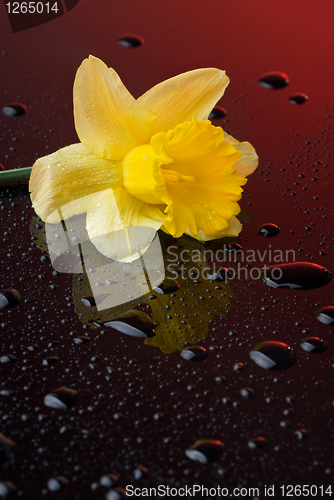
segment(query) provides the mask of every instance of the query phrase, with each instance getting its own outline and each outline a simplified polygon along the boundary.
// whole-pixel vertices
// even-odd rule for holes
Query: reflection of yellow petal
[[[181,123],[191,120],[194,115],[199,120],[206,120],[213,107],[222,96],[229,82],[229,78],[225,74],[225,72],[214,68],[208,68],[204,69],[199,69],[187,72],[167,80],[155,86],[139,98],[138,102],[157,117],[154,127],[153,133],[164,131],[166,132]]]
[[[87,229],[89,237],[98,250],[104,255],[115,260],[126,262],[130,262],[137,258],[147,249],[154,237],[156,231],[160,228],[164,216],[160,210],[134,197],[123,188],[117,188],[115,189],[108,189],[96,194],[90,203],[87,212]]]
[[[126,88],[115,71],[107,66],[100,60],[92,56],[84,60],[77,72],[74,84],[74,113],[76,129],[80,140],[91,153],[106,159],[120,159],[134,147],[149,141],[154,118],[152,114],[139,105]]]
[[[36,212],[44,221],[54,212],[56,217],[47,219],[49,223],[55,223],[59,221],[57,210],[72,201],[72,211],[66,213],[66,217],[86,212],[87,208],[87,202],[79,199],[92,193],[106,189],[112,186],[120,185],[122,181],[121,166],[120,162],[104,160],[89,153],[82,144],[75,144],[64,148],[48,156],[38,159],[34,165],[30,178],[29,188],[33,205]]]
[[[229,237],[237,236],[242,229],[242,225],[236,217],[232,215],[232,217],[227,228],[219,232],[215,236],[210,236],[206,235],[203,231],[199,230],[197,236],[195,236],[188,230],[185,231],[186,234],[200,241],[209,241],[215,239],[219,239]]]
[[[252,173],[257,168],[258,164],[258,156],[255,151],[252,145],[248,142],[240,142],[225,132],[224,133],[224,137],[225,141],[234,146],[236,150],[240,152],[242,155],[237,161],[234,166],[235,170],[241,175],[245,177]]]

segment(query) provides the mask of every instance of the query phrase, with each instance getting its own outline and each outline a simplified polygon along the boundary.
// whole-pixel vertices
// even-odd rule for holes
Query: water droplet
[[[251,449],[258,449],[264,447],[267,441],[265,437],[260,436],[250,439],[248,442],[248,447]]]
[[[324,324],[329,325],[334,325],[334,306],[326,306],[316,312],[316,316],[318,320]]]
[[[262,236],[265,237],[273,237],[280,233],[280,228],[276,225],[271,223],[267,223],[262,225],[257,229],[257,233]]]
[[[282,287],[307,290],[317,288],[328,284],[331,280],[331,274],[327,269],[319,265],[307,262],[291,262],[293,263],[279,264],[275,266],[267,266],[261,270],[261,276],[267,285],[277,288]]]
[[[258,80],[258,83],[265,88],[270,89],[281,89],[285,87],[289,84],[289,79],[287,75],[285,73],[276,71],[272,71],[262,75]]]
[[[206,358],[208,354],[206,349],[200,346],[190,346],[183,349],[180,353],[181,357],[185,359],[185,360],[194,361],[198,361]]]
[[[118,37],[117,43],[123,47],[128,48],[133,48],[141,46],[145,41],[143,38],[137,35],[125,35],[119,38]]]
[[[12,449],[16,444],[11,439],[7,438],[4,434],[0,433],[0,464],[5,463],[5,462],[14,458],[14,453],[13,455]]]
[[[0,498],[4,499],[5,498],[11,493],[15,492],[17,489],[17,488],[12,482],[8,481],[0,481]]]
[[[52,356],[45,358],[43,361],[43,365],[51,365],[59,361],[59,358],[56,356]]]
[[[293,104],[299,105],[304,103],[308,100],[308,96],[306,94],[302,93],[295,93],[289,97],[289,101]]]
[[[208,119],[211,120],[216,120],[224,118],[227,114],[227,112],[223,107],[217,106],[213,108],[209,115]]]
[[[123,488],[117,488],[115,489],[109,490],[105,496],[106,500],[128,500],[128,496]]]
[[[291,347],[284,343],[275,341],[266,341],[257,345],[251,350],[249,354],[251,359],[259,366],[266,369],[275,370],[280,370],[285,369],[290,367],[294,364],[295,360],[295,356],[294,352]]]
[[[60,409],[71,408],[74,404],[78,393],[76,390],[72,389],[63,386],[56,389],[52,391],[52,392],[45,396],[44,400],[44,404],[49,407]]]
[[[27,110],[27,107],[20,103],[11,103],[3,107],[2,111],[6,116],[13,117],[21,116],[25,114]]]
[[[143,478],[148,476],[148,470],[145,466],[141,465],[139,465],[134,471],[134,476],[135,480],[139,480]]]
[[[255,395],[255,394],[254,390],[248,387],[241,389],[240,392],[241,396],[245,399],[250,399],[254,397]]]
[[[302,339],[300,343],[302,349],[306,351],[306,352],[315,353],[319,353],[323,352],[327,350],[327,343],[321,339],[317,337],[307,337],[309,338]]]
[[[157,286],[153,288],[153,290],[160,294],[169,294],[174,293],[180,289],[180,288],[179,284],[175,281],[167,280],[165,280]]]
[[[74,337],[74,342],[77,344],[81,344],[86,343],[90,341],[90,337],[86,336],[80,336],[75,338]]]
[[[191,459],[199,462],[204,464],[215,461],[224,448],[224,443],[218,440],[202,439],[204,440],[199,440],[195,442],[192,446],[185,451],[186,456]]]
[[[48,489],[51,491],[58,491],[65,487],[69,482],[69,481],[66,477],[62,476],[56,476],[56,477],[49,479],[47,483]]]
[[[207,278],[213,281],[222,281],[226,282],[227,280],[231,279],[232,275],[228,268],[221,268],[212,274],[207,274]]]
[[[294,433],[300,441],[301,440],[305,438],[308,437],[309,434],[307,430],[303,428],[299,429],[297,429]]]
[[[233,370],[237,372],[241,372],[245,370],[245,365],[243,363],[239,362],[233,365]]]
[[[100,479],[100,484],[105,487],[109,487],[117,486],[119,477],[116,475],[110,473],[103,475]]]
[[[13,355],[9,354],[7,355],[5,355],[0,358],[0,362],[3,363],[11,363],[15,362],[17,358]]]
[[[107,327],[111,327],[122,333],[135,337],[147,338],[152,337],[155,335],[154,329],[156,325],[153,320],[141,311],[134,310],[130,310],[114,319],[102,324]]]
[[[10,308],[15,306],[20,303],[20,302],[22,298],[20,294],[17,290],[13,289],[4,289],[0,291],[0,308]]]

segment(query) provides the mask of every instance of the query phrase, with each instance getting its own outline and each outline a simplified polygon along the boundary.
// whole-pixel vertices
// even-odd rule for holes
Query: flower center
[[[167,169],[162,166],[162,173],[165,178],[167,184],[177,184],[181,182],[189,181],[191,182],[195,182],[195,176],[190,176],[184,175],[175,170],[173,170]]]

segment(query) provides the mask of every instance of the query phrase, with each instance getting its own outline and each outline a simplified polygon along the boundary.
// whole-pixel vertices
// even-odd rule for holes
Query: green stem
[[[8,170],[0,171],[0,185],[7,184],[13,184],[22,181],[28,181],[31,173],[32,167],[27,167],[23,168],[11,170]]]

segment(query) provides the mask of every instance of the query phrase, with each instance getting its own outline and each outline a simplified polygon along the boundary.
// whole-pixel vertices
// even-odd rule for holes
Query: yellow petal
[[[90,239],[99,251],[104,255],[115,260],[125,262],[131,262],[141,256],[152,242],[156,232],[162,224],[164,216],[161,210],[138,199],[129,194],[123,187],[113,189],[109,189],[96,194],[90,203],[87,212],[87,229]]]
[[[162,131],[167,132],[179,124],[191,120],[194,115],[199,120],[206,120],[217,101],[221,98],[229,82],[229,80],[224,71],[213,68],[206,68],[191,71],[184,73],[160,83],[141,96],[138,101],[142,106],[156,116],[153,133]]]
[[[239,151],[242,155],[237,161],[234,166],[235,170],[241,175],[245,177],[254,172],[258,165],[258,156],[255,151],[254,147],[248,142],[240,142],[238,141],[230,135],[224,132],[224,140],[230,144],[235,147],[236,150]]]
[[[242,225],[238,219],[233,215],[227,228],[217,233],[213,237],[212,235],[208,236],[201,230],[199,230],[197,236],[193,235],[189,229],[185,231],[186,234],[200,241],[209,241],[215,239],[219,239],[223,238],[236,236],[240,233],[242,229]]]
[[[97,58],[92,56],[84,60],[77,72],[74,84],[74,113],[76,129],[80,140],[91,153],[106,159],[122,159],[126,153],[136,146],[148,142],[151,135],[154,117],[151,113],[147,111],[136,101],[123,84],[118,75],[112,68],[108,68],[102,61]]]
[[[35,162],[30,177],[29,188],[34,209],[43,220],[52,223],[58,223],[61,218],[57,212],[67,205],[65,218],[78,214],[86,212],[87,208],[87,201],[82,198],[95,192],[122,184],[121,162],[104,160],[89,153],[82,144],[75,144],[64,148],[48,156],[42,157]]]

